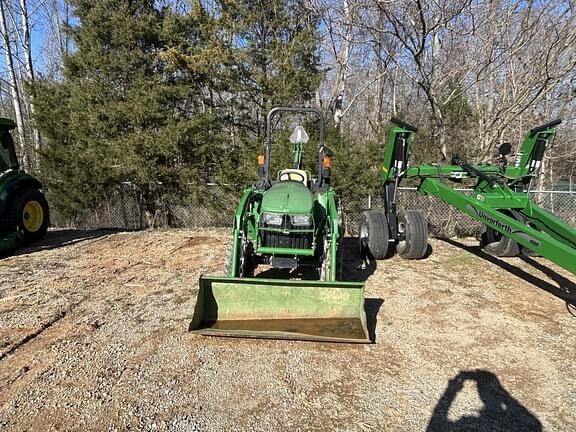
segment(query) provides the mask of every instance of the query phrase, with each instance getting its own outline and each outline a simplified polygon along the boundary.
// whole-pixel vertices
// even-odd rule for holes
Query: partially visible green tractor
[[[275,107],[267,114],[265,155],[258,157],[259,181],[245,189],[235,214],[230,252],[225,265],[225,277],[202,277],[195,312],[190,328],[203,334],[358,342],[368,342],[362,283],[336,282],[339,246],[343,233],[340,203],[330,183],[331,160],[325,155],[324,138],[324,120],[320,111],[312,108]],[[280,113],[315,113],[319,119],[319,135],[317,152],[315,156],[316,174],[303,168],[303,150],[309,138],[303,127],[297,125],[289,139],[294,148],[294,166],[284,168],[275,173],[271,173],[272,122],[274,115]],[[301,280],[252,278],[258,265],[291,271],[307,267],[316,271],[317,276],[306,280],[297,272]]]
[[[38,180],[22,171],[19,165],[10,131],[16,127],[16,122],[6,118],[0,118],[0,251],[11,249],[20,245],[27,245],[42,238],[47,230],[49,222],[49,210],[47,202],[41,190],[42,185]]]

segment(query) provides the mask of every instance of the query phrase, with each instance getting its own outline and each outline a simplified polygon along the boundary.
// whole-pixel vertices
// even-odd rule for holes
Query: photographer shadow
[[[457,376],[449,381],[447,388],[435,407],[427,428],[427,432],[489,431],[523,431],[530,432],[542,431],[542,425],[538,418],[509,394],[502,386],[496,375],[488,371],[483,370],[461,371]],[[477,416],[465,416],[453,421],[448,418],[449,411],[457,395],[463,388],[465,381],[475,381],[477,388],[478,394],[484,405]]]

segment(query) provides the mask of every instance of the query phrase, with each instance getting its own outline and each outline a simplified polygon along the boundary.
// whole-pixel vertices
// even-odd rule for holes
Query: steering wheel
[[[302,173],[296,172],[287,172],[280,175],[280,181],[293,181],[303,183],[305,182],[306,178]]]

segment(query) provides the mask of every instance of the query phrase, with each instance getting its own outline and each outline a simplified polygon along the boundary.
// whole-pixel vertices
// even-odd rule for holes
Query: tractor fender
[[[11,197],[20,189],[28,188],[42,190],[42,183],[35,178],[27,174],[19,173],[9,177],[0,183],[0,215],[2,215],[6,209]]]

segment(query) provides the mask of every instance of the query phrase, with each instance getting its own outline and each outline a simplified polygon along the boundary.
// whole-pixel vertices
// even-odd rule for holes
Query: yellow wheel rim
[[[29,232],[34,232],[38,231],[41,227],[43,223],[44,219],[44,214],[43,209],[40,203],[36,201],[30,201],[25,204],[23,211],[23,221],[24,229]]]

